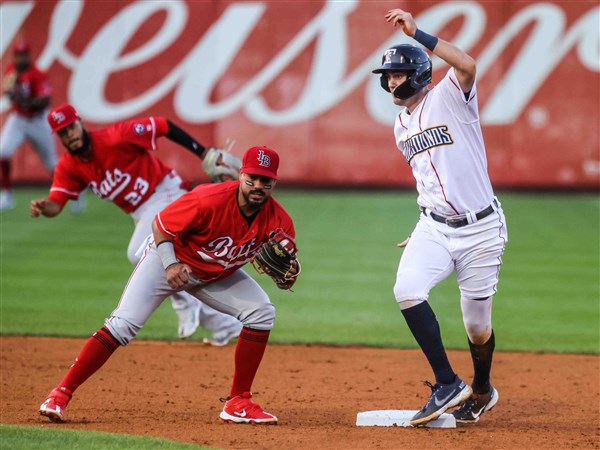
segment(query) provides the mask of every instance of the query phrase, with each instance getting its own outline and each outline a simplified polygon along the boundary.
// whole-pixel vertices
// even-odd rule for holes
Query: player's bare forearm
[[[157,245],[164,241],[172,241],[172,239],[170,239],[162,233],[157,225],[155,220],[153,220],[152,225],[152,230],[155,244]]]
[[[43,199],[35,199],[30,202],[30,211],[31,217],[38,217],[41,215],[51,218],[57,216],[62,210],[61,206],[57,203],[51,200],[45,198]]]
[[[464,93],[470,91],[474,83],[476,72],[476,62],[472,57],[452,44],[440,38],[433,51],[436,56],[438,56],[455,69],[456,74]]]
[[[442,39],[438,38],[437,43],[434,47],[430,47],[431,51],[455,69],[457,77],[464,92],[470,91],[474,83],[476,72],[476,65],[475,60],[466,53],[450,43]],[[410,13],[399,9],[389,10],[384,18],[395,26],[400,26],[405,34],[410,37],[415,38],[418,28],[416,23]],[[429,42],[416,40],[427,46]],[[429,36],[430,40],[433,37]]]

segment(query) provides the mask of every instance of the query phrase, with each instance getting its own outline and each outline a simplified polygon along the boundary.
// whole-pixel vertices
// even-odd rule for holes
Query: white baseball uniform
[[[416,181],[421,216],[405,249],[399,265],[394,292],[398,303],[408,300],[427,300],[430,290],[455,270],[462,297],[466,299],[483,299],[495,294],[502,254],[507,240],[506,222],[500,203],[494,195],[487,171],[487,162],[480,124],[475,84],[466,98],[452,67],[442,81],[431,89],[410,114],[406,108],[397,115],[394,130],[397,145],[411,167]]]

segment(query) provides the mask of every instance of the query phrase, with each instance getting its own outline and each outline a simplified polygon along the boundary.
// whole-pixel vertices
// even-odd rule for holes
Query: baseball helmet
[[[381,74],[380,81],[382,88],[388,92],[390,91],[386,74],[387,71],[400,71],[407,72],[408,76],[406,81],[395,88],[393,93],[395,97],[404,100],[410,97],[431,83],[432,77],[432,64],[430,59],[424,50],[418,47],[408,44],[403,44],[388,48],[383,54],[381,67],[372,71],[372,73]]]

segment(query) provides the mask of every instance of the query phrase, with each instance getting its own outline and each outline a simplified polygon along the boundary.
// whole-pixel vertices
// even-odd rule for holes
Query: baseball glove
[[[228,151],[213,147],[208,150],[204,158],[202,165],[205,172],[213,183],[217,183],[225,181],[237,180],[239,177],[239,171],[241,167],[241,160]]]
[[[263,244],[258,252],[252,260],[252,264],[259,274],[265,273],[270,276],[279,288],[287,290],[292,287],[301,271],[301,267],[296,255],[297,249],[293,238],[279,228],[269,234],[269,240]]]

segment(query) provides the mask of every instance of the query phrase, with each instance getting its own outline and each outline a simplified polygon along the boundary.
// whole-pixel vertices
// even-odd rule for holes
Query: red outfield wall
[[[400,5],[396,2],[323,1],[255,2],[214,1],[210,2],[137,2],[105,0],[101,2],[7,1],[0,4],[2,24],[2,70],[10,61],[12,42],[21,36],[30,42],[39,66],[49,72],[53,85],[53,104],[73,102],[91,129],[119,120],[150,115],[164,115],[192,133],[202,144],[223,144],[228,137],[237,140],[232,152],[240,156],[245,148],[258,144],[272,146],[283,155],[281,174],[284,182],[309,185],[412,186],[414,182],[408,166],[395,147],[392,126],[396,111],[371,70],[379,65],[382,52],[389,45],[411,41],[383,20],[387,10]],[[548,2],[402,2],[402,7],[412,12],[420,28],[451,41],[477,59],[479,104],[491,176],[496,187],[600,187],[599,136],[600,9],[596,0]],[[163,138],[158,155],[193,181],[204,181],[198,160]],[[19,181],[49,181],[49,176],[28,148],[16,155],[14,174]],[[434,58],[434,83],[442,78],[448,66]],[[3,120],[9,106],[3,98]]]

